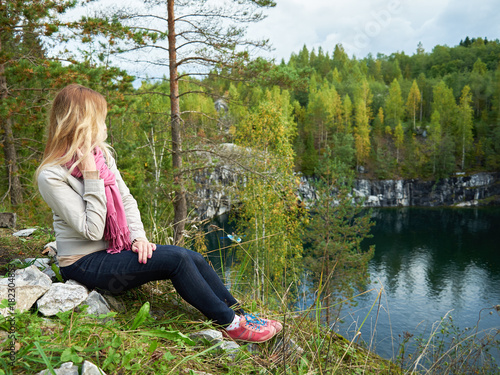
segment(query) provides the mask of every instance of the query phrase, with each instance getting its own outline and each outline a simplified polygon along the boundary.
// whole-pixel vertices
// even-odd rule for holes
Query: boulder
[[[15,308],[20,310],[21,312],[30,309],[37,300],[45,293],[49,290],[52,284],[50,277],[40,271],[36,266],[33,265],[23,269],[16,270],[14,279],[4,278],[0,279],[0,300],[12,298],[12,286],[15,290],[15,294],[14,298],[16,303]],[[10,308],[0,309],[0,313],[5,316],[8,314]]]
[[[77,285],[58,283],[54,283],[48,291],[38,300],[37,305],[40,312],[46,316],[52,316],[59,312],[62,312],[70,310],[79,305],[88,298],[88,291],[83,285]]]
[[[5,228],[14,228],[16,223],[16,213],[5,212],[1,212],[3,213],[0,213],[0,227]]]

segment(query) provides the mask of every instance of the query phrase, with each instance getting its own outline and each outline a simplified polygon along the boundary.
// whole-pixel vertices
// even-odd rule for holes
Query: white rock
[[[71,285],[60,283],[54,283],[48,291],[38,300],[37,305],[40,312],[46,316],[52,316],[59,312],[62,312],[70,310],[82,303],[88,296],[88,292],[86,288],[80,285]]]
[[[12,289],[16,290],[13,298],[17,304],[13,305],[15,309],[19,309],[21,312],[30,309],[39,297],[49,290],[52,284],[50,277],[41,272],[36,266],[33,265],[23,269],[19,269],[15,271],[14,279],[4,278],[0,279],[0,300],[12,298]],[[9,308],[0,309],[0,313],[5,316],[10,312]]]
[[[75,285],[84,287],[87,291],[88,291],[86,287],[82,284],[76,281],[77,280],[70,279],[65,282],[65,285]]]
[[[47,243],[44,247],[44,251],[41,253],[46,254],[52,257],[56,257],[57,253],[57,246],[56,241],[52,241],[54,242]]]
[[[82,371],[81,375],[106,375],[104,371],[91,362],[86,360],[85,360],[82,366]]]
[[[29,236],[34,233],[37,229],[38,228],[29,228],[27,229],[21,230],[12,234],[15,236],[18,237],[25,237]]]
[[[61,365],[59,369],[54,369],[55,374],[58,375],[79,375],[79,371],[78,367],[71,362],[66,362]],[[35,374],[38,375],[50,375],[52,374],[49,369],[47,369]]]

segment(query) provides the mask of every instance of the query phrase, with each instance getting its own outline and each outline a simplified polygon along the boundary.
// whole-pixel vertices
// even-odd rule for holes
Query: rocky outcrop
[[[417,179],[403,180],[378,180],[360,179],[356,180],[353,193],[355,197],[363,199],[366,206],[372,207],[425,206],[473,206],[480,205],[483,201],[496,196],[500,196],[500,173],[478,173],[471,175],[460,175],[435,181],[426,181]],[[238,182],[238,172],[222,166],[211,169],[210,173],[201,174],[196,179],[198,188],[195,194],[197,201],[203,203],[196,206],[197,211],[200,218],[212,218],[229,211],[232,205],[237,203],[234,192],[235,186]],[[312,202],[317,198],[311,179],[303,177],[296,193],[302,201]]]
[[[361,179],[356,181],[354,193],[359,197],[365,198],[365,205],[373,207],[424,206],[432,207],[437,206],[453,206],[478,205],[480,201],[500,194],[500,183],[498,174],[490,173],[479,173],[468,176],[459,176],[443,179],[436,181],[424,181],[416,179],[408,180],[369,180]]]
[[[196,184],[196,190],[194,195],[190,197],[190,204],[195,207],[199,219],[204,219],[211,218],[222,215],[230,210],[236,199],[237,185],[244,182],[240,172],[242,171],[238,166],[238,162],[245,154],[245,150],[233,144],[221,144],[218,149],[213,153],[201,152],[199,156],[205,157],[207,165],[211,167],[205,168],[194,176],[194,181]]]

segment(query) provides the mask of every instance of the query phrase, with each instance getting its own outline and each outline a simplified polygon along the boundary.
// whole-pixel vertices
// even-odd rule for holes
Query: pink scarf
[[[104,180],[107,210],[104,234],[104,240],[108,241],[109,248],[106,251],[111,254],[118,253],[125,249],[131,249],[130,233],[128,227],[122,199],[117,185],[115,175],[108,169],[101,149],[96,147],[94,151],[94,156],[97,169],[101,178]],[[71,173],[74,177],[79,178],[84,177],[77,166]],[[68,163],[67,167],[70,168],[75,161]]]

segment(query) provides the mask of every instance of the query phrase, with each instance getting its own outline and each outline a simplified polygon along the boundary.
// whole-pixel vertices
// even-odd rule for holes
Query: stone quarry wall
[[[471,175],[456,176],[435,181],[426,181],[417,179],[403,180],[376,180],[360,179],[356,180],[353,193],[357,198],[364,198],[366,206],[375,207],[398,207],[419,206],[423,207],[446,206],[474,206],[479,205],[487,198],[498,197],[489,202],[499,204],[498,196],[500,196],[500,173],[478,173]],[[236,169],[221,165],[199,174],[195,179],[197,189],[191,201],[201,219],[211,218],[225,213],[231,210],[232,205],[237,203],[237,185],[245,183]],[[306,202],[313,202],[316,196],[311,179],[303,177],[297,191],[297,195]]]

